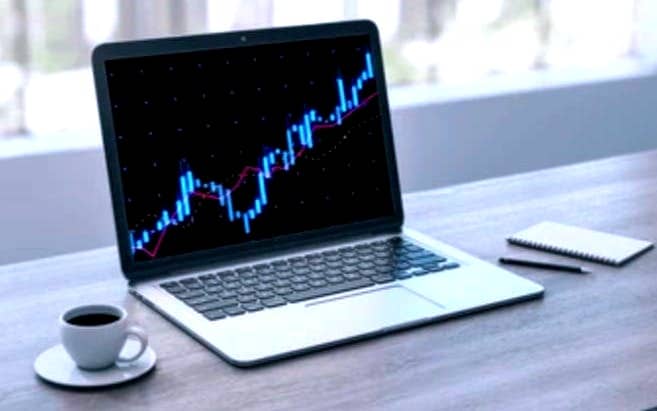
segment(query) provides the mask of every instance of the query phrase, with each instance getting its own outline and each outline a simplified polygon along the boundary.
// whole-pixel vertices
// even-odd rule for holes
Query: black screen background
[[[290,124],[299,122],[303,113],[312,108],[326,118],[339,101],[335,78],[340,75],[348,86],[365,68],[364,53],[369,50],[369,37],[359,36],[343,38],[214,50],[106,61],[106,66],[128,227],[137,237],[144,230],[154,229],[163,209],[173,210],[179,194],[178,176],[189,166],[200,179],[232,186],[245,166],[259,166],[258,160],[270,149],[286,147],[285,131]],[[368,81],[361,92],[362,98],[373,96],[369,103],[355,111],[338,127],[315,131],[315,148],[307,149],[290,171],[276,173],[268,183],[269,204],[251,224],[251,233],[247,235],[239,221],[229,222],[226,212],[217,202],[191,197],[192,216],[182,223],[168,228],[157,250],[157,257],[169,256],[326,227],[391,216],[393,209],[376,85],[374,79]],[[250,175],[232,195],[236,210],[245,210],[259,193],[256,175]],[[135,254],[135,261],[152,260],[152,256],[138,250]],[[153,232],[151,242],[145,248],[152,250],[162,233]]]

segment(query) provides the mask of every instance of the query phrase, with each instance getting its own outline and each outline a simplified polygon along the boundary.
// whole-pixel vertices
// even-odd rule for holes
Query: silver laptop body
[[[420,233],[403,228],[403,219],[378,35],[371,21],[350,22],[100,45],[94,52],[93,65],[123,272],[133,295],[233,365],[248,366],[543,295],[541,286]],[[231,120],[239,131],[238,115],[253,107],[265,113],[279,104],[295,114],[274,123],[264,114],[249,118],[249,132],[237,139],[230,132],[202,135],[214,141],[197,147],[194,139],[216,124],[206,119]],[[296,262],[318,261],[326,257],[325,271],[312,271],[312,262],[283,278],[277,277],[277,267],[295,267]],[[260,137],[252,130],[270,131],[279,140]],[[280,85],[271,100],[258,95]],[[251,94],[243,100],[229,100],[248,89]],[[204,99],[226,92],[209,107]],[[193,128],[195,135],[184,134],[202,118],[203,127]],[[288,87],[298,90],[288,98],[280,98]],[[229,157],[213,162],[215,148],[219,157],[229,151]],[[390,255],[394,270],[380,259]],[[321,182],[308,186],[307,174]],[[313,205],[301,212],[305,198]],[[300,207],[285,215],[284,207]],[[397,251],[409,257],[397,261]],[[316,199],[323,194],[330,206]],[[250,157],[255,147],[263,153]],[[309,298],[319,288],[324,294]],[[220,305],[230,299],[235,306]],[[186,120],[176,124],[178,114]],[[293,102],[308,99],[302,106]]]

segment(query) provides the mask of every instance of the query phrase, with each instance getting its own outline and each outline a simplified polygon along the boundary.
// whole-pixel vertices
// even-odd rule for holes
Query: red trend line
[[[245,166],[239,175],[238,179],[235,184],[231,187],[230,191],[233,192],[238,189],[246,178],[252,173],[260,173],[263,169],[253,166]],[[168,226],[165,226],[159,237],[157,242],[152,251],[145,248],[136,249],[143,252],[152,258],[156,257],[162,243],[164,237],[167,231]],[[357,106],[346,112],[344,116],[342,116],[342,121],[345,120],[358,109],[367,104],[372,99],[378,95],[378,91],[367,97]],[[191,194],[202,199],[216,201],[220,199],[220,197],[211,194],[193,191]],[[327,129],[336,127],[340,124],[337,123],[313,125],[312,130]],[[277,171],[284,170],[284,166],[276,165],[271,168],[272,174]],[[295,158],[300,158],[305,152],[305,147],[303,147],[295,154]],[[176,214],[174,213],[171,218],[175,218]]]
[[[167,228],[166,226],[161,233],[155,246],[152,251],[149,251],[145,248],[138,249],[149,255],[151,258],[155,258],[157,254],[162,243],[164,237],[167,231],[168,226]],[[174,216],[175,218],[175,213]]]
[[[378,95],[377,91],[366,98],[357,106],[351,109],[350,111],[346,112],[344,116],[342,116],[342,122],[346,119],[358,109],[367,104],[373,98]],[[338,123],[333,123],[331,124],[322,124],[314,125],[312,128],[313,131],[317,129],[322,129],[331,128],[335,127],[339,125]]]

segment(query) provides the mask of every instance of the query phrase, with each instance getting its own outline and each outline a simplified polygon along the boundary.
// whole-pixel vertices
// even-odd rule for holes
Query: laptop
[[[542,295],[544,288],[428,236],[405,229],[379,38],[375,24],[366,20],[105,44],[94,49],[93,65],[122,271],[129,283],[129,292],[230,363],[239,366],[248,366]]]

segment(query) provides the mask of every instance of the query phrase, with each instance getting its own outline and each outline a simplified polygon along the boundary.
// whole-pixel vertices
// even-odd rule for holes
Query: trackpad
[[[335,333],[338,329],[341,334],[359,334],[426,318],[438,315],[446,310],[437,303],[418,295],[399,285],[391,285],[390,287],[368,291],[307,304],[307,314],[312,318],[312,322],[319,326],[315,329],[320,329]]]

